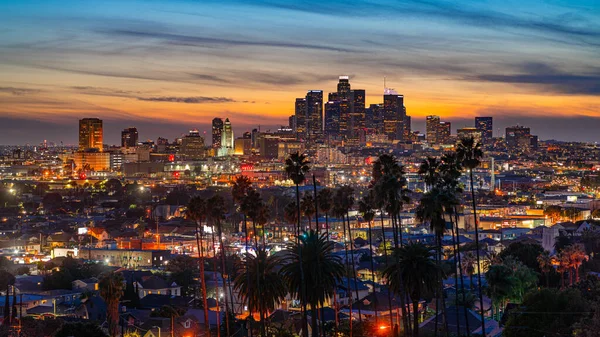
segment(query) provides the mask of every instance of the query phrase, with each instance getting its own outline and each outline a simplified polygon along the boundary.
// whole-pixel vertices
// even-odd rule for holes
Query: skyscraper
[[[431,115],[426,117],[426,139],[429,144],[437,144],[438,142],[437,136],[438,134],[438,130],[440,122],[440,116]]]
[[[348,76],[339,76],[339,81],[337,87],[337,91],[338,95],[337,99],[341,100],[344,99],[349,99],[350,97],[351,86],[350,85]]]
[[[306,111],[308,139],[314,141],[322,138],[323,133],[323,90],[309,90],[306,96]]]
[[[103,151],[103,123],[101,119],[95,118],[85,118],[80,120],[79,121],[79,151],[84,151],[92,149],[95,149],[101,152]]]
[[[296,116],[294,115],[292,115],[288,117],[288,125],[291,130],[295,133],[296,131]]]
[[[340,130],[340,101],[328,101],[325,105],[325,133],[327,137],[335,138],[339,136]]]
[[[392,89],[388,89],[386,88],[384,92],[383,114],[384,122],[384,131],[390,140],[402,140],[404,133],[404,126],[403,128],[405,114],[404,103],[404,97]]]
[[[223,120],[220,118],[214,118],[212,121],[212,147],[216,149],[220,148],[222,143],[223,124]]]
[[[532,144],[530,130],[530,128],[521,126],[514,126],[512,127],[507,127],[505,130],[505,139],[507,147],[513,150],[529,150]]]
[[[128,147],[133,147],[137,146],[138,140],[138,133],[137,128],[133,127],[132,128],[128,128],[124,129],[121,133],[121,147],[130,148]]]
[[[298,139],[306,139],[307,135],[307,107],[306,102],[307,104],[306,98],[296,98],[295,105],[296,129]]]
[[[348,137],[355,140],[358,139],[360,133],[365,127],[365,100],[366,95],[365,90],[361,89],[350,90],[351,103],[350,120],[350,125],[348,128],[349,133]]]
[[[371,104],[365,111],[365,124],[367,128],[378,133],[383,133],[384,125],[383,108],[383,104]]]
[[[234,147],[234,136],[231,123],[227,117],[226,119],[223,126],[223,130],[221,147],[224,148],[229,149],[233,149]]]
[[[438,125],[438,131],[437,129],[436,139],[437,143],[442,144],[450,144],[451,128],[451,123],[449,122],[440,121]]]
[[[189,131],[188,135],[184,136],[181,141],[181,154],[187,159],[200,159],[205,157],[204,138],[200,134],[200,132],[196,129],[194,129]]]
[[[476,128],[481,131],[482,136],[481,140],[483,144],[490,144],[492,140],[493,136],[493,118],[491,117],[475,117],[475,128]]]

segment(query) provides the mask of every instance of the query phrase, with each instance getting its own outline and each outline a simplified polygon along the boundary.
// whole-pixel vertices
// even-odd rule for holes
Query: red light
[[[81,173],[80,173],[79,177],[81,180],[85,180],[87,177],[87,175],[83,172]]]
[[[178,178],[180,177],[180,173],[178,171],[174,171],[176,172],[173,172],[173,176],[174,178]]]
[[[367,157],[365,160],[365,162],[367,165],[371,165],[372,163],[372,159],[371,157]]]
[[[168,161],[171,162],[173,162],[175,160],[175,156],[174,154],[170,154],[168,157]]]
[[[243,165],[242,163],[240,167],[241,171],[252,171],[254,167],[253,168],[253,164],[248,163],[244,163]]]

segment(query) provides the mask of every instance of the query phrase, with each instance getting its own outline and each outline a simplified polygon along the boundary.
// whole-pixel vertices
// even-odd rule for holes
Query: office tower
[[[347,135],[350,129],[351,121],[350,122],[351,114],[351,102],[345,99],[339,101],[339,107],[340,111],[339,116],[339,130],[338,134],[343,137]]]
[[[481,143],[482,141],[483,134],[482,130],[479,129],[474,127],[463,127],[465,128],[457,129],[457,139],[460,140],[460,139],[474,137],[475,141]]]
[[[246,131],[246,132],[243,133],[243,137],[244,139],[248,139],[252,140],[252,136],[251,132]]]
[[[217,149],[221,147],[222,142],[223,124],[223,120],[220,118],[214,118],[212,121],[212,147]]]
[[[336,98],[340,100],[345,99],[349,99],[350,97],[351,86],[350,85],[348,76],[339,76],[339,81],[337,87],[337,91],[338,97]]]
[[[168,145],[169,143],[168,144],[168,139],[162,137],[158,137],[157,141],[157,145]]]
[[[507,127],[505,130],[505,139],[507,147],[514,150],[529,150],[531,146],[532,141],[531,140],[530,128],[521,126],[515,126],[511,127]]]
[[[358,139],[361,132],[365,127],[365,100],[366,95],[365,90],[361,89],[350,90],[351,105],[350,118],[350,125],[348,128],[349,133],[348,137],[355,140]]]
[[[338,137],[340,133],[340,101],[330,101],[325,104],[325,134],[327,137],[334,138]]]
[[[221,147],[224,148],[229,149],[233,149],[234,147],[234,136],[232,128],[231,123],[227,117],[226,119],[223,126],[222,140]]]
[[[252,130],[251,135],[251,142],[253,150],[258,148],[257,140],[259,133],[258,128],[257,130],[256,128]]]
[[[322,138],[323,133],[323,90],[309,90],[306,96],[306,109],[307,127],[308,139],[314,141]]]
[[[337,92],[330,92],[328,95],[328,101],[338,101],[340,100],[339,95],[339,93]]]
[[[124,129],[121,133],[121,147],[130,148],[128,147],[133,147],[137,146],[138,140],[138,133],[137,128],[133,127],[132,128],[128,128]]]
[[[490,144],[492,140],[493,136],[493,118],[491,117],[475,117],[475,128],[476,128],[482,132],[482,144]]]
[[[298,139],[306,139],[307,135],[307,107],[306,102],[307,104],[306,98],[296,98],[295,105],[296,129]],[[254,140],[253,143],[254,145]]]
[[[204,138],[200,134],[200,132],[196,129],[192,129],[194,130],[190,130],[188,134],[182,138],[181,143],[181,154],[187,159],[201,159],[205,157],[205,151]]]
[[[451,123],[449,122],[444,122],[440,121],[438,125],[438,128],[436,136],[437,143],[442,144],[449,144],[450,142],[451,130]]]
[[[290,115],[288,119],[288,125],[291,130],[295,133],[296,131],[296,116],[294,115]]]
[[[427,141],[430,145],[433,144],[437,144],[438,142],[437,137],[438,133],[438,129],[440,121],[440,116],[431,115],[426,117],[426,137]]]
[[[85,118],[80,120],[79,121],[79,151],[84,151],[92,149],[95,149],[101,152],[103,151],[103,123],[101,119],[95,118]]]
[[[383,108],[383,104],[371,104],[366,110],[365,115],[366,127],[372,130],[376,133],[384,133],[384,125]]]
[[[406,116],[406,111],[405,114],[403,124],[403,140],[407,141],[411,139],[412,130],[411,125],[411,117],[407,115]]]
[[[402,140],[404,133],[404,126],[403,128],[405,112],[403,95],[399,95],[394,90],[386,88],[384,92],[383,114],[384,120],[384,132],[390,140]]]

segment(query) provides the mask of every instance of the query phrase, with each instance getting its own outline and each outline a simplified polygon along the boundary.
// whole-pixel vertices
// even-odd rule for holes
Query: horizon
[[[413,117],[413,130],[423,130],[425,115],[436,115],[452,123],[453,132],[478,116],[494,116],[494,136],[500,136],[507,125],[527,125],[540,139],[597,142],[597,134],[581,130],[600,128],[600,15],[596,1],[553,1],[543,4],[533,1],[487,3],[434,1],[428,2],[357,1],[351,6],[344,6],[342,1],[329,1],[316,4],[280,0],[219,2],[112,0],[81,3],[76,1],[46,1],[42,3],[27,0],[16,3],[0,2],[0,18],[8,27],[0,31],[0,120],[0,144],[52,142],[77,143],[77,119],[93,117],[104,119],[106,143],[117,143],[121,129],[135,125],[140,132],[140,139],[173,138],[194,127],[206,132],[214,116],[230,117],[236,135],[263,124],[265,129],[287,124],[287,118],[294,113],[294,100],[310,90],[334,91],[338,76],[348,75],[353,89],[366,89],[366,104],[381,103],[385,83],[404,96],[408,114]]]

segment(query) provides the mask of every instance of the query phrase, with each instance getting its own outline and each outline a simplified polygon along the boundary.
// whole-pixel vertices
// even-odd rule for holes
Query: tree
[[[259,311],[261,319],[261,335],[266,337],[266,327],[265,322],[267,317],[267,313],[274,310],[276,305],[282,301],[287,294],[287,290],[281,274],[277,271],[282,261],[278,258],[274,256],[270,256],[264,247],[258,247],[255,255],[248,253],[244,255],[248,268],[234,279],[234,289],[238,291],[243,301],[248,303],[248,309],[251,313]],[[245,266],[240,266],[241,270]]]
[[[543,251],[539,256],[538,254],[537,260],[539,267],[540,271],[543,273],[546,285],[546,287],[549,287],[549,274],[553,269],[552,259],[547,251]]]
[[[459,141],[456,152],[459,159],[463,167],[469,171],[472,204],[475,228],[475,236],[477,265],[480,266],[480,249],[478,232],[478,223],[475,194],[474,185],[473,170],[480,165],[483,154],[480,143],[475,141],[474,137],[470,137],[468,138],[464,138]],[[478,292],[480,301],[482,308],[480,317],[482,326],[482,332],[485,332],[485,322],[483,306],[483,293],[481,287],[481,272],[478,272],[478,279],[479,283]]]
[[[418,173],[422,178],[425,184],[428,188],[432,188],[432,187],[437,185],[441,179],[440,169],[441,163],[437,158],[429,156],[421,162]]]
[[[205,328],[210,337],[210,326],[208,316],[208,307],[204,267],[205,258],[203,252],[202,238],[204,231],[200,227],[202,220],[206,215],[207,209],[205,200],[200,197],[193,197],[188,204],[186,215],[196,223],[196,229],[195,234],[199,259],[199,266],[203,304]]]
[[[193,257],[186,255],[175,255],[173,259],[170,260],[165,270],[170,273],[170,281],[176,283],[182,287],[182,296],[190,296],[194,294],[193,288],[195,287],[196,283],[194,279],[199,273],[198,262]]]
[[[8,322],[7,326],[10,325],[10,300],[9,302],[10,287],[15,284],[15,278],[12,274],[5,270],[0,270],[0,290],[5,291],[4,316],[3,322]]]
[[[124,280],[122,274],[114,272],[108,272],[100,276],[99,283],[100,295],[106,303],[107,307],[107,317],[109,336],[118,336],[119,315],[119,303],[124,291]]]
[[[503,260],[511,256],[515,259],[521,262],[526,266],[537,272],[541,272],[538,260],[538,256],[543,253],[544,250],[542,246],[536,243],[514,242],[510,244],[499,254],[499,258]]]
[[[557,222],[561,219],[563,212],[563,208],[557,205],[548,205],[544,210],[544,215],[548,216],[553,224]]]
[[[408,292],[412,301],[414,317],[413,330],[413,337],[419,337],[418,307],[419,301],[423,296],[432,292],[438,285],[439,267],[432,258],[433,257],[428,247],[419,243],[410,243],[401,247],[395,249],[393,253],[396,262],[386,267],[383,272],[383,276],[387,279],[390,289],[402,296],[404,289]]]
[[[117,179],[112,178],[108,180],[105,184],[105,188],[109,195],[115,195],[119,196],[123,194],[123,187],[120,181]]]
[[[496,312],[499,316],[500,309],[504,307],[505,302],[511,297],[515,281],[512,275],[512,270],[508,267],[504,265],[492,265],[485,274],[488,286],[486,290],[487,294],[492,300],[492,318],[499,319],[499,317],[494,317],[494,307]]]
[[[317,320],[317,308],[324,305],[327,299],[332,297],[335,291],[337,285],[341,280],[344,274],[344,266],[340,257],[334,254],[334,242],[328,241],[325,234],[320,235],[315,231],[311,230],[300,237],[299,242],[292,242],[288,244],[284,252],[282,259],[285,263],[282,267],[281,271],[290,293],[297,298],[299,298],[304,307],[310,304],[313,333],[313,337],[318,337]],[[301,270],[304,275],[304,280],[307,284],[302,284]],[[302,291],[305,287],[312,291]]]
[[[534,337],[557,336],[573,336],[574,324],[587,315],[589,311],[589,306],[577,289],[558,290],[546,288],[541,289],[533,291],[526,295],[521,308],[511,312],[503,332],[503,336],[510,337]]]
[[[589,256],[585,252],[579,245],[570,245],[564,249],[561,253],[565,255],[566,258],[569,262],[569,268],[574,271],[575,277],[575,283],[579,283],[579,269],[584,261],[589,260]],[[570,272],[570,285],[573,286],[572,272]]]
[[[311,222],[312,216],[314,216],[316,210],[315,209],[315,204],[314,199],[312,195],[308,193],[306,193],[302,198],[300,203],[300,207],[302,215],[304,215],[308,221],[308,229],[306,230],[312,230]]]
[[[368,231],[369,253],[369,257],[371,272],[372,281],[375,282],[375,278],[374,257],[372,235],[372,223],[374,219],[375,215],[375,211],[373,208],[373,194],[372,190],[360,200],[358,204],[359,211],[362,215],[364,220],[368,223]],[[375,301],[375,305],[377,305],[377,298],[375,294],[375,287],[373,287],[373,297]],[[375,311],[375,321],[377,324],[377,311]]]
[[[305,181],[306,175],[310,170],[309,161],[306,155],[295,152],[288,157],[285,162],[285,171],[289,179],[291,179],[295,185],[297,213],[296,238],[296,242],[299,243],[300,237],[300,227],[301,211],[299,185]],[[304,337],[308,337],[308,329],[307,314],[305,308],[303,308],[302,328]],[[302,293],[306,293],[306,289],[304,286],[305,281],[304,278],[303,264],[300,264],[300,278],[302,286]]]
[[[62,197],[59,193],[53,192],[51,193],[47,193],[42,200],[45,209],[50,210],[59,207],[62,203]]]
[[[318,206],[319,210],[325,215],[325,227],[328,241],[329,239],[329,228],[328,217],[333,207],[333,191],[328,188],[324,188],[318,192]]]
[[[79,322],[75,323],[66,323],[52,336],[57,337],[70,337],[74,336],[97,337],[108,337],[102,330],[98,324],[92,323],[82,323]],[[118,336],[116,332],[110,334],[111,337]]]

